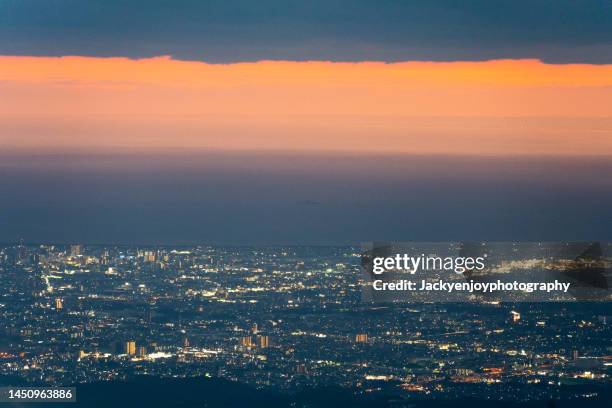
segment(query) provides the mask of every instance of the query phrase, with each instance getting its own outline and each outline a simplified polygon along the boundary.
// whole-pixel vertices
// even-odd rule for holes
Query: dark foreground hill
[[[103,408],[143,407],[151,408],[254,407],[276,408],[321,407],[406,407],[417,408],[486,407],[513,408],[521,407],[562,408],[575,407],[578,403],[581,408],[607,407],[612,391],[604,388],[598,398],[561,401],[535,401],[531,403],[495,402],[488,400],[417,400],[396,395],[356,395],[350,390],[332,387],[303,390],[299,393],[290,395],[272,390],[258,390],[249,386],[221,379],[199,378],[178,379],[168,378],[139,377],[125,382],[102,382],[77,385],[77,403],[52,403],[0,404],[7,407],[16,406],[30,407]],[[1,383],[7,383],[5,378]]]

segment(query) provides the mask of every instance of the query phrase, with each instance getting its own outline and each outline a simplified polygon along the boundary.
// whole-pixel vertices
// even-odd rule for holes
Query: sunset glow
[[[6,57],[0,57],[0,107],[2,146],[12,149],[58,149],[131,148],[147,150],[194,148],[238,150],[343,151],[442,154],[609,154],[612,150],[612,65],[566,64],[546,64],[536,60],[498,60],[482,62],[412,62],[396,63],[364,62],[356,63],[265,61],[250,63],[214,64],[175,60],[169,57],[142,59],[83,57]]]

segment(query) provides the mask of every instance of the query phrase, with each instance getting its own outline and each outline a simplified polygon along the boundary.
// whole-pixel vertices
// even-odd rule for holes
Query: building
[[[55,301],[55,309],[58,310],[62,310],[63,308],[63,302],[61,298],[56,298]]]
[[[142,257],[144,262],[150,262],[148,263],[156,262],[157,258],[157,256],[156,252],[152,251],[143,251],[141,254]]]
[[[136,345],[135,341],[131,340],[129,341],[127,341],[125,345],[125,354],[130,355],[135,355],[136,353]]]
[[[258,332],[258,327],[257,323],[253,323],[252,327],[251,328],[251,333],[253,334],[257,334]]]
[[[511,321],[513,322],[517,322],[521,320],[521,316],[519,312],[513,311],[510,312],[511,316]]]
[[[137,349],[137,356],[143,358],[141,357],[145,357],[147,353],[146,349],[147,348],[143,346],[139,346]]]
[[[253,346],[252,336],[245,336],[240,339],[240,345],[244,347],[248,347],[249,348]]]
[[[70,246],[70,256],[75,257],[82,255],[82,245],[79,244],[75,244]]]
[[[269,336],[265,335],[260,335],[262,336],[258,336],[258,344],[260,348],[265,348],[269,347],[270,343],[269,342]]]
[[[367,343],[368,341],[368,335],[365,333],[360,333],[362,334],[357,334],[355,337],[355,342],[360,343]]]

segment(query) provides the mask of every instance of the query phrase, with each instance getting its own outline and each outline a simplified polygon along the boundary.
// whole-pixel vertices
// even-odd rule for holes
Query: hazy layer
[[[252,153],[205,152],[189,154],[178,153],[161,155],[125,154],[73,155],[47,155],[2,154],[0,160],[0,207],[0,241],[11,241],[21,238],[31,241],[157,243],[301,244],[352,243],[376,239],[417,240],[491,239],[500,240],[578,240],[611,239],[612,223],[612,163],[609,159],[592,157],[520,158],[504,157],[324,154]]]

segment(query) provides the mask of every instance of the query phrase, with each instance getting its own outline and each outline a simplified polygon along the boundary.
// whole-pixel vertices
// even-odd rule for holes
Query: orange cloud
[[[352,151],[373,151],[440,154],[612,154],[612,65],[554,65],[532,60],[512,60],[443,63],[425,62],[384,63],[374,62],[351,63],[264,61],[253,63],[217,64],[173,60],[167,57],[133,60],[123,58],[49,57],[7,57],[0,58],[0,147],[21,148],[135,148],[139,149],[204,148],[239,150]]]

